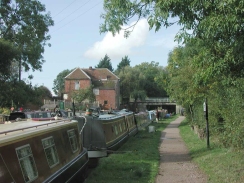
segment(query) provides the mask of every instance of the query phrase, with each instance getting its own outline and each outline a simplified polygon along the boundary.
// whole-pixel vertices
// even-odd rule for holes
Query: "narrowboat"
[[[154,121],[155,121],[156,117],[156,115],[154,111],[148,111],[144,112],[140,112],[136,114],[135,113],[135,117],[137,124],[138,129],[140,129],[144,128]]]
[[[54,115],[50,112],[52,111],[28,111],[24,112],[16,111],[18,112],[14,112],[10,113],[9,120],[10,121],[15,122],[13,121],[18,121],[22,120],[31,119],[38,121],[45,120],[54,120]]]
[[[73,181],[85,173],[89,159],[87,151],[83,146],[80,136],[80,132],[78,128],[77,121],[61,119],[63,120],[43,121],[35,121],[31,120],[11,123],[1,125],[0,132],[0,182],[32,183],[43,182],[54,182],[58,183],[63,182],[75,182]],[[81,121],[79,125],[84,126],[85,122],[81,125]]]
[[[84,122],[84,118],[87,120],[87,124],[86,124],[82,133],[82,140],[85,148],[87,148],[89,158],[97,158],[106,157],[109,151],[114,151],[118,149],[129,137],[135,135],[138,131],[133,111],[122,110],[118,112],[112,112],[105,114],[98,114],[92,115],[90,110],[88,116],[82,117],[74,117],[78,122],[79,129],[81,129]]]
[[[72,111],[58,110],[55,113],[50,111],[29,111],[21,112],[19,111],[10,113],[9,120],[9,121],[13,122],[17,121],[21,121],[25,120],[30,119],[37,121],[42,121],[58,119],[65,118],[69,118],[73,117],[73,113]]]

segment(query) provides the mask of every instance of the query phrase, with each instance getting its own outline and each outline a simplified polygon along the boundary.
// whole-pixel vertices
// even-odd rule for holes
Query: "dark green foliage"
[[[167,27],[176,24],[180,25],[182,27],[176,37],[180,41],[186,43],[190,41],[194,38],[204,41],[204,45],[206,46],[205,55],[206,57],[198,61],[199,67],[203,64],[212,64],[207,74],[209,78],[217,74],[221,73],[231,77],[242,77],[244,73],[243,65],[244,63],[244,50],[243,46],[244,40],[244,29],[243,25],[244,21],[242,12],[244,7],[244,0],[222,1],[210,1],[188,0],[184,1],[174,0],[161,1],[151,0],[134,1],[126,0],[122,1],[118,0],[104,0],[104,6],[105,12],[102,16],[104,22],[100,27],[100,32],[105,32],[109,31],[114,34],[122,29],[125,24],[129,24],[132,18],[140,19],[145,17],[148,21],[151,30],[154,27],[157,32],[162,26]]]
[[[150,63],[148,62],[144,62],[140,64],[135,66],[144,76],[145,77],[144,81],[143,81],[139,84],[142,85],[144,90],[145,90],[147,96],[150,97],[166,97],[167,95],[163,85],[160,84],[162,81],[156,79],[161,72],[163,72],[163,71],[162,67],[160,67],[158,62],[151,61]]]
[[[111,62],[111,60],[108,56],[107,53],[104,58],[100,60],[99,64],[96,66],[94,67],[97,68],[106,68],[110,70],[112,73],[113,70]]]
[[[38,88],[39,92],[39,94],[41,98],[52,99],[52,95],[51,92],[47,87],[43,86],[39,86]]]
[[[164,97],[168,96],[165,90],[165,85],[161,84],[162,82],[161,78],[159,78],[160,74],[165,72],[163,68],[159,66],[159,63],[153,61],[149,63],[148,62],[144,62],[134,67],[126,66],[122,69],[118,75],[120,79],[120,83],[121,93],[122,98],[133,98],[136,102],[138,99],[143,100],[147,97]]]
[[[65,70],[64,70],[58,74],[56,78],[53,82],[53,88],[52,88],[55,94],[59,96],[60,96],[64,93],[65,89],[65,78],[72,70],[67,69]]]
[[[207,75],[211,69],[210,65],[207,63],[200,68],[196,63],[197,60],[202,58],[203,50],[207,50],[205,46],[198,44],[193,45],[193,42],[183,47],[175,48],[171,53],[168,62],[169,64],[167,69],[170,74],[167,81],[168,82],[167,89],[168,94],[185,107],[185,113],[192,126],[196,126],[205,132],[206,121],[205,120],[203,110],[203,103],[205,98],[208,98],[209,122],[210,135],[213,140],[226,147],[232,147],[240,149],[244,149],[244,137],[243,133],[244,127],[242,122],[244,115],[242,111],[243,109],[243,87],[244,82],[243,78],[235,79],[220,73],[217,75],[210,77]]]
[[[37,0],[12,0],[14,1],[6,0],[2,0],[0,7],[0,89],[0,106],[9,107],[14,104],[16,108],[29,102],[40,105],[43,101],[40,97],[41,92],[39,91],[38,87],[33,87],[21,80],[21,70],[27,71],[31,69],[34,71],[37,70],[41,70],[42,66],[44,62],[43,58],[44,48],[50,37],[48,34],[48,27],[53,25],[53,22],[49,14],[45,14],[45,6]],[[31,79],[32,75],[28,78]]]
[[[0,39],[0,80],[6,81],[4,80],[6,80],[10,77],[11,73],[11,66],[13,61],[13,57],[14,59],[18,53],[18,52],[10,42],[3,39]]]
[[[72,99],[75,100],[76,103],[80,103],[84,101],[86,99],[88,99],[91,103],[95,101],[96,99],[96,97],[94,93],[93,92],[93,86],[91,86],[89,87],[84,89],[74,90],[71,95]]]
[[[126,57],[123,57],[121,61],[117,66],[117,70],[114,72],[117,74],[119,74],[120,71],[123,70],[124,67],[129,66],[130,66],[130,62],[131,62],[129,58],[127,57],[129,56],[124,56]]]
[[[51,37],[47,35],[48,31],[48,27],[53,25],[53,21],[51,18],[49,13],[45,15],[45,6],[37,0],[33,1],[27,0],[15,0],[13,1],[3,0],[0,9],[1,22],[0,27],[0,37],[10,42],[14,45],[14,48],[18,50],[18,54],[14,57],[17,62],[19,62],[26,72],[30,69],[35,70],[41,70],[42,66],[44,62],[43,58],[44,48],[47,42]]]
[[[28,103],[36,104],[37,105],[41,106],[43,103],[43,98],[50,99],[52,98],[51,92],[45,87],[43,86],[38,87],[36,86],[32,87],[32,86],[22,81],[18,82],[17,80],[15,81],[0,82],[0,86],[4,92],[1,92],[0,99],[0,107],[9,107],[9,109],[12,105],[12,101],[15,108],[22,106],[24,106]]]

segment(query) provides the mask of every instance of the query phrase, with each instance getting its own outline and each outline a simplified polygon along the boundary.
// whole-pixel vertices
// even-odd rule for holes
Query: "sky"
[[[131,60],[130,65],[133,67],[144,62],[149,62],[153,61],[158,62],[160,66],[167,66],[168,53],[178,44],[174,40],[175,35],[179,31],[180,27],[176,25],[166,28],[162,27],[159,31],[155,32],[155,29],[149,30],[149,26],[146,19],[141,19],[137,24],[129,38],[124,38],[123,31],[113,37],[111,33],[104,33],[100,34],[99,27],[103,22],[103,19],[99,16],[104,13],[103,6],[103,0],[41,0],[39,1],[46,6],[46,12],[50,12],[51,16],[54,21],[54,26],[49,28],[49,34],[52,38],[47,42],[51,44],[51,47],[45,47],[45,51],[43,55],[45,62],[42,66],[42,71],[29,71],[25,73],[22,73],[22,79],[28,82],[28,75],[33,75],[34,77],[31,81],[32,85],[40,86],[43,85],[47,87],[52,93],[53,83],[59,73],[66,69],[73,69],[78,67],[83,68],[95,67],[103,57],[107,54],[111,60],[112,66],[115,70],[123,57],[127,56]]]

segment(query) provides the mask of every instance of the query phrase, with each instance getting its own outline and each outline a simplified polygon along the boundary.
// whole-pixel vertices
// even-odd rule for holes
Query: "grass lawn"
[[[244,183],[244,152],[236,152],[231,149],[221,148],[211,142],[211,137],[210,140],[210,147],[208,150],[206,140],[200,140],[196,134],[192,131],[186,120],[181,123],[180,127],[180,133],[188,148],[190,152],[190,154],[193,159],[193,161],[197,163],[200,169],[202,169],[208,176],[208,183]]]
[[[177,115],[166,119],[160,120],[159,123],[155,123],[149,124],[155,126],[156,132],[150,133],[148,131],[148,127],[144,129],[139,131],[138,134],[131,138],[117,151],[105,158],[99,159],[99,165],[94,169],[85,182],[88,183],[155,183],[155,178],[158,172],[159,161],[160,159],[158,147],[159,147],[160,141],[161,132],[171,121],[175,120],[178,116]]]

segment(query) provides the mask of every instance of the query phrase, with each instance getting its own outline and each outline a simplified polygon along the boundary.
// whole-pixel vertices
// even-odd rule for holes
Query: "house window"
[[[78,149],[78,144],[76,135],[74,129],[69,130],[67,131],[68,133],[68,135],[71,147],[73,153],[77,151]]]
[[[53,137],[47,137],[49,138],[42,139],[42,142],[43,146],[49,166],[51,168],[58,164],[59,162],[58,156],[54,141]]]
[[[104,102],[104,105],[108,104],[108,101],[106,99]]]
[[[33,155],[31,149],[30,145],[29,144],[18,148],[16,148],[16,150],[17,155],[20,165],[21,169],[25,182],[28,183],[34,180],[38,177],[38,174],[36,166]]]
[[[75,90],[79,90],[80,88],[80,82],[79,81],[75,81]]]
[[[99,95],[99,89],[93,89],[93,92],[95,95]]]

